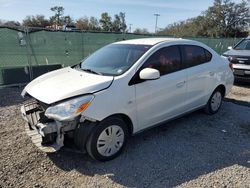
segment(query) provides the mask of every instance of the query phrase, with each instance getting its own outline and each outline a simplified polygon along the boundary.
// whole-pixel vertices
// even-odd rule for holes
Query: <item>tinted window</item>
[[[181,66],[181,60],[180,51],[178,47],[179,46],[171,46],[169,47],[163,48],[154,53],[145,63],[142,68],[154,68],[160,71],[161,76],[162,75],[177,71],[178,70],[180,70]]]
[[[183,55],[185,67],[190,67],[202,64],[210,61],[212,57],[212,54],[203,48],[198,46],[189,45],[185,45],[181,47],[183,48],[182,49]]]
[[[206,56],[206,62],[207,62],[211,61],[212,57],[212,54],[208,51],[205,49],[204,49]]]

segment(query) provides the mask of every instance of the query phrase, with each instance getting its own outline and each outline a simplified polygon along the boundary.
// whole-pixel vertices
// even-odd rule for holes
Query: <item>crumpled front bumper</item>
[[[25,103],[21,108],[21,112],[23,119],[27,122],[25,125],[25,130],[27,134],[31,139],[34,144],[41,150],[47,153],[55,152],[59,150],[63,145],[64,137],[64,135],[61,128],[62,128],[62,124],[58,122],[52,121],[51,120],[46,122],[46,117],[44,117],[44,113],[37,102],[36,101],[32,101],[32,102]],[[49,135],[55,135],[55,137],[54,142],[48,145],[49,144],[43,144],[44,142],[45,137]]]

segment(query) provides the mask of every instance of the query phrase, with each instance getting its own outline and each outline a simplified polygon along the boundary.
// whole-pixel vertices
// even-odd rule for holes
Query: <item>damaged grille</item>
[[[45,115],[45,111],[48,107],[48,105],[42,103],[36,100],[31,100],[29,101],[24,103],[23,108],[24,106],[25,115],[28,121],[30,128],[34,129],[38,128],[36,126],[39,122],[42,123],[51,122],[54,120],[48,119]]]
[[[39,147],[48,146],[54,143],[56,138],[56,133],[50,133],[42,136],[39,132],[39,123],[45,124],[55,121],[50,119],[45,116],[45,112],[46,110],[49,106],[34,99],[32,99],[27,102],[25,102],[21,109],[23,116],[26,120],[28,123],[28,128],[26,131],[31,137],[33,142]]]

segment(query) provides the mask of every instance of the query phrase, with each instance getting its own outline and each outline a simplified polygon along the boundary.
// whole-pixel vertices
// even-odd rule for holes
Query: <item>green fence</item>
[[[25,83],[44,73],[58,68],[76,64],[82,59],[101,47],[112,42],[128,39],[151,37],[156,37],[151,35],[142,35],[128,34],[102,33],[79,31],[70,32],[68,31],[51,31],[31,28],[19,29],[0,27],[0,85],[7,85]],[[238,39],[222,39],[200,38],[190,38],[204,43],[211,47],[219,53],[224,52],[228,47],[233,45],[240,40]],[[163,37],[170,37],[168,36],[160,36]]]

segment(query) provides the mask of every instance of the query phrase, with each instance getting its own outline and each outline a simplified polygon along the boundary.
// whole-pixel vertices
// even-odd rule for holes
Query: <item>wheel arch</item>
[[[113,114],[105,118],[106,119],[112,117],[118,117],[122,119],[126,124],[128,128],[128,131],[130,136],[133,135],[134,128],[133,125],[132,121],[128,115],[120,113],[116,113],[118,114]]]
[[[217,86],[214,90],[214,92],[217,88],[218,89],[222,92],[224,98],[226,93],[226,89],[225,85],[221,84]]]

